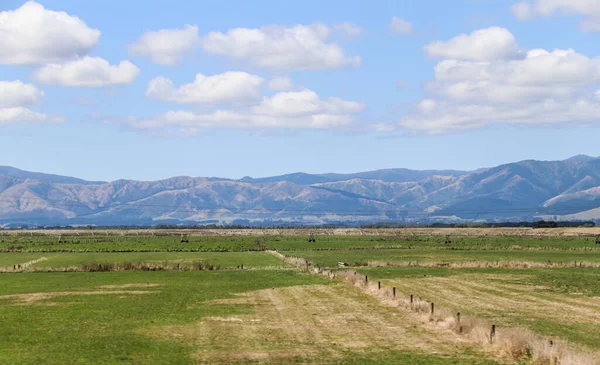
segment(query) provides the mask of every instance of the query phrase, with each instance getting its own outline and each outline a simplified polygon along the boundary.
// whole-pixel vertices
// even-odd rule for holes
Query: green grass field
[[[455,340],[457,335],[430,325],[409,312],[374,297],[348,283],[306,273],[265,250],[274,249],[288,256],[302,257],[321,267],[337,268],[338,260],[354,266],[344,270],[358,271],[407,295],[413,294],[449,311],[460,311],[465,316],[493,320],[500,328],[525,327],[549,338],[567,340],[579,351],[600,352],[600,337],[594,329],[600,324],[600,268],[491,268],[479,269],[424,267],[393,267],[394,263],[536,262],[543,263],[600,262],[600,251],[591,238],[450,237],[450,243],[442,236],[383,237],[379,236],[316,236],[316,242],[308,242],[308,237],[187,237],[188,242],[181,242],[181,236],[160,237],[126,236],[63,236],[54,236],[0,236],[0,269],[41,259],[22,272],[0,274],[0,364],[277,364],[300,363],[329,364],[479,364],[515,363],[509,356],[484,350],[476,343]],[[198,262],[222,267],[219,271],[44,272],[48,270],[98,263],[122,264],[127,262],[187,266]],[[390,267],[364,267],[368,263],[389,263]]]

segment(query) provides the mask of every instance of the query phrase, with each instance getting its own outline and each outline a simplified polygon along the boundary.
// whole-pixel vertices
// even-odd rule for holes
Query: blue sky
[[[578,154],[599,155],[600,61],[597,46],[600,35],[600,7],[595,0],[539,0],[512,2],[502,0],[424,1],[180,1],[53,0],[33,2],[6,0],[0,2],[0,81],[0,164],[26,169],[99,180],[127,178],[148,180],[180,175],[229,177],[264,176],[301,171],[313,173],[348,172],[400,167],[416,169],[472,169],[525,159],[563,159]]]

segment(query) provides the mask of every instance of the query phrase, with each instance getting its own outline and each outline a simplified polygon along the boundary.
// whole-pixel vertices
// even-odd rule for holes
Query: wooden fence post
[[[382,289],[381,288],[381,283],[382,282],[378,281],[378,290]]]
[[[392,289],[394,299],[396,296],[396,287],[394,287]]]
[[[431,315],[435,314],[434,313],[434,304],[432,301],[431,306]]]
[[[496,325],[494,324],[493,323],[491,328],[490,335],[490,343],[493,343],[496,332]]]

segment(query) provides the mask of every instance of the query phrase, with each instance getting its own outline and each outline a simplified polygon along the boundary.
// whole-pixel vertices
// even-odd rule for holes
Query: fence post
[[[365,283],[368,283],[368,277],[369,276],[365,275]]]
[[[496,332],[496,325],[494,324],[493,323],[491,328],[490,335],[490,343],[493,343]]]
[[[394,287],[392,289],[394,299],[396,296],[396,287]]]
[[[382,289],[381,288],[381,283],[382,282],[378,281],[378,290]]]
[[[411,309],[413,305],[413,294],[410,295],[410,299]]]
[[[434,313],[434,304],[432,301],[431,306],[431,315],[435,314]]]
[[[456,316],[457,323],[460,324],[461,315],[459,311]]]

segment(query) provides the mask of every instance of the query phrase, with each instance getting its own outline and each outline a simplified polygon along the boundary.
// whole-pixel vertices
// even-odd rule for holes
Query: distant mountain
[[[377,180],[388,182],[410,182],[419,181],[428,177],[435,176],[461,176],[468,173],[464,171],[450,170],[412,170],[400,168],[396,169],[384,169],[359,173],[345,174],[330,173],[324,174],[316,174],[296,173],[264,178],[258,178],[254,179],[249,177],[244,177],[241,181],[258,183],[288,181],[303,185],[309,185],[330,182],[344,181],[356,179]]]
[[[542,161],[528,160],[469,172],[449,170],[421,171],[402,169],[381,170],[352,174],[315,174],[297,173],[265,178],[244,178],[240,180],[194,177],[177,177],[156,181],[119,180],[111,182],[91,182],[69,177],[23,171],[10,167],[0,167],[0,224],[32,223],[42,225],[67,224],[140,224],[214,222],[255,224],[269,222],[307,224],[393,221],[414,222],[438,220],[516,220],[549,217],[560,219],[600,219],[600,158],[577,156],[563,161]]]
[[[25,171],[13,167],[5,166],[0,166],[0,176],[7,177],[11,177],[21,179],[32,179],[56,183],[73,184],[90,184],[103,183],[101,182],[89,182],[81,179],[70,177],[42,173]]]

